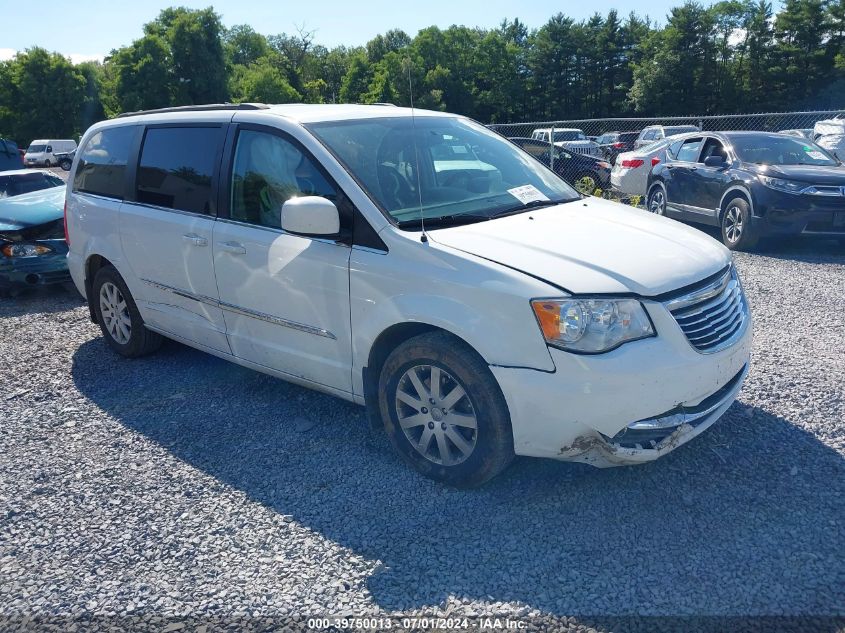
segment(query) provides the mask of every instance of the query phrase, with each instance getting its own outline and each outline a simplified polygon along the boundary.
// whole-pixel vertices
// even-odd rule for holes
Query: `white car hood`
[[[659,295],[699,281],[723,269],[730,261],[730,252],[718,242],[701,232],[675,221],[623,205],[594,198],[581,200],[489,221],[428,231],[428,235],[433,241],[510,267],[547,281],[571,293],[634,293],[645,297]]]

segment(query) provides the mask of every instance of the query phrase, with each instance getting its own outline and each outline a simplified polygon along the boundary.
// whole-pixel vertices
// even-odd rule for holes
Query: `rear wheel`
[[[161,336],[147,329],[128,288],[119,273],[111,265],[97,270],[92,287],[94,308],[98,323],[106,341],[113,350],[125,357],[133,358],[149,354],[157,350],[163,341]]]
[[[381,371],[379,385],[379,410],[391,444],[404,460],[425,476],[449,484],[462,487],[479,486],[506,468],[514,456],[512,431],[507,406],[498,384],[483,359],[460,340],[444,332],[421,334],[401,344],[388,357]]]
[[[758,239],[753,230],[750,219],[750,207],[745,199],[738,197],[727,202],[721,218],[721,235],[723,243],[730,249],[740,251],[751,250],[757,245]]]
[[[647,207],[649,211],[658,215],[665,215],[666,207],[666,193],[664,187],[660,184],[653,187],[649,193],[647,203]]]
[[[61,161],[60,166],[64,171],[70,171],[72,164],[73,163],[69,160],[65,159]]]

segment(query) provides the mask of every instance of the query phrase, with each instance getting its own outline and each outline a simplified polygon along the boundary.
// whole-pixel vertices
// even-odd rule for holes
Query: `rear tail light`
[[[620,149],[625,147],[625,144],[622,142],[617,142],[613,143],[612,147],[616,149]]]
[[[656,166],[659,162],[660,164],[660,159],[657,157],[652,157],[651,162],[652,167]]]
[[[67,218],[67,202],[65,199],[64,208],[64,216],[63,220],[64,230],[64,234],[65,240],[69,248],[70,243],[68,231]]]
[[[629,168],[637,168],[643,165],[645,162],[641,159],[626,159],[622,161],[622,167]]]

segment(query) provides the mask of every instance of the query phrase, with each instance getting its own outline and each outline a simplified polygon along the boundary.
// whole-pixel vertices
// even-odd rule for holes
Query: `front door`
[[[133,201],[123,202],[120,213],[120,236],[124,255],[138,283],[136,298],[145,320],[152,326],[219,351],[229,352],[222,311],[217,306],[217,292],[212,255],[215,189],[213,184],[222,149],[225,128],[220,124],[205,126],[159,126],[146,128],[140,155]]]
[[[237,131],[226,177],[228,217],[219,219],[214,229],[213,244],[214,266],[231,349],[236,356],[283,373],[351,393],[351,339],[349,293],[349,246],[333,240],[310,238],[286,233],[281,228],[281,206],[289,197],[318,194],[340,205],[340,191],[302,145],[281,131],[244,124]]]
[[[710,211],[711,220],[715,221],[717,217],[722,195],[725,190],[730,179],[727,168],[729,157],[721,141],[712,137],[706,139],[700,158],[697,172],[695,196],[700,206]],[[706,159],[712,156],[719,156],[725,159],[724,167],[708,167],[703,164]]]

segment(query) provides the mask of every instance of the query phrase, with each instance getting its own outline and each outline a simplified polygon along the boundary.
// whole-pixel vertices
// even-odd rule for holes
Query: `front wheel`
[[[512,429],[506,403],[496,380],[481,357],[457,338],[444,332],[433,332],[417,336],[399,345],[388,357],[381,371],[379,383],[379,408],[384,426],[393,447],[407,463],[429,478],[459,487],[479,486],[506,468],[514,456]]]
[[[162,340],[160,335],[147,329],[128,288],[120,275],[115,268],[108,266],[102,268],[96,273],[92,287],[94,308],[97,320],[107,344],[115,351],[124,357],[133,358],[152,353],[160,347]]]
[[[747,202],[742,198],[734,198],[727,203],[721,218],[721,235],[723,243],[731,250],[744,251],[753,249],[757,245],[758,239],[752,230],[750,208]]]
[[[60,164],[60,167],[65,171],[70,171],[72,164],[73,163],[69,160],[62,160]]]

